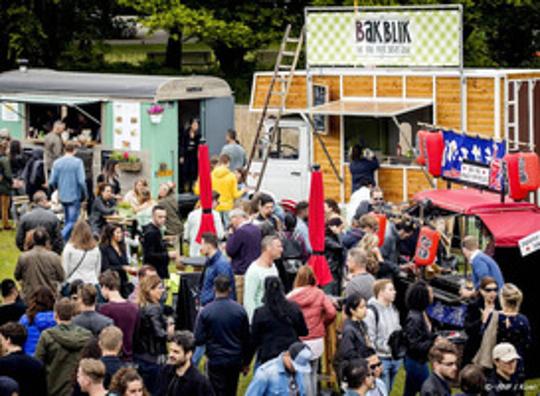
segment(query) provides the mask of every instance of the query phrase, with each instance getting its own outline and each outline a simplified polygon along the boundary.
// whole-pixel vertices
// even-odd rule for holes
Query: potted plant
[[[148,110],[147,111],[150,117],[150,121],[154,124],[158,124],[160,123],[165,109],[162,105],[156,104],[152,104]]]
[[[142,163],[139,157],[131,153],[127,152],[121,153],[116,151],[111,154],[110,158],[118,161],[118,165],[121,170],[125,172],[132,172],[136,173],[142,171]]]

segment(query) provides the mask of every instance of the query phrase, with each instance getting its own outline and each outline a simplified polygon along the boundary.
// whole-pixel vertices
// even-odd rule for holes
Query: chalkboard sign
[[[325,104],[329,101],[328,85],[313,84],[313,107]],[[328,129],[328,117],[324,115],[319,115],[315,114],[317,115],[313,115],[314,127],[314,131],[318,133],[326,133]]]

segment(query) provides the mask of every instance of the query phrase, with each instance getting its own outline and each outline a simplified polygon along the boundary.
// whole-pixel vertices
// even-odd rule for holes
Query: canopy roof
[[[493,236],[497,247],[513,247],[518,245],[519,240],[535,232],[540,231],[540,211],[536,210],[524,210],[522,211],[504,212],[482,213],[478,215]]]
[[[35,96],[50,96],[89,97],[98,97],[104,100],[111,98],[140,99],[146,99],[156,101],[195,99],[230,96],[232,92],[227,82],[216,77],[206,76],[155,76],[116,74],[106,74],[56,71],[47,69],[30,69],[25,72],[17,70],[0,74],[0,95],[5,96],[17,94],[20,101],[30,102],[24,99],[24,95]]]
[[[417,202],[428,199],[437,207],[457,213],[467,215],[475,215],[479,217],[491,233],[497,247],[516,247],[520,239],[540,229],[540,208],[533,204],[525,202],[515,202],[507,198],[505,203],[501,203],[499,194],[470,189],[461,189],[459,190],[431,190],[418,193],[414,198]]]
[[[400,99],[384,100],[386,99],[347,99],[334,101],[313,107],[311,111],[313,114],[332,115],[372,116],[373,117],[389,117],[396,116],[416,110],[425,107],[432,105],[432,101],[428,100]]]
[[[430,200],[434,205],[443,209],[461,214],[473,215],[485,212],[491,212],[495,210],[510,212],[518,210],[525,210],[538,208],[531,203],[521,202],[515,202],[506,196],[505,203],[501,203],[499,194],[473,189],[464,189],[448,190],[442,189],[440,190],[428,190],[417,193],[414,197],[414,201]]]
[[[93,103],[101,101],[102,99],[96,97],[92,98],[88,97],[73,97],[45,95],[37,95],[15,94],[10,94],[4,95],[0,94],[0,101],[29,103],[61,105],[66,105],[70,106]]]

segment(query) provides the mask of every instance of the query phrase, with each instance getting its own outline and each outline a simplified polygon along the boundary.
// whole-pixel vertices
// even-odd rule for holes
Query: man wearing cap
[[[307,396],[306,390],[306,386],[308,379],[308,375],[311,371],[310,361],[312,358],[312,353],[308,346],[301,342],[296,342],[290,346],[288,350],[282,353],[277,357],[263,364],[257,369],[251,382],[245,396],[287,395],[294,396]]]
[[[517,370],[518,360],[521,358],[512,344],[508,343],[499,343],[493,350],[492,356],[495,368],[492,371],[488,376],[486,386],[487,395],[491,396],[522,395],[523,393],[523,383],[520,382],[515,374]]]

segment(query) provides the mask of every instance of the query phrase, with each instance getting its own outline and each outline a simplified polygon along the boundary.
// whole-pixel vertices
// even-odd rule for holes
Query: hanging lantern
[[[384,243],[386,228],[387,223],[387,219],[385,215],[383,214],[377,213],[373,213],[378,222],[378,230],[377,235],[379,240],[378,245],[378,247],[382,247]]]
[[[427,266],[433,264],[435,260],[440,239],[440,235],[437,231],[432,228],[426,226],[422,226],[420,231],[413,261],[418,266]]]
[[[535,153],[509,153],[504,158],[507,169],[507,175],[510,197],[515,200],[522,200],[527,198],[529,192],[534,191],[540,187],[540,161],[538,155]]]
[[[426,137],[429,133],[428,131],[424,130],[420,130],[417,132],[416,139],[416,149],[418,154],[416,160],[416,162],[420,165],[424,166],[426,163],[426,144],[425,146]]]
[[[425,139],[426,153],[426,160],[428,171],[432,176],[437,177],[441,175],[442,168],[442,164],[444,149],[444,140],[442,131],[428,133]]]

